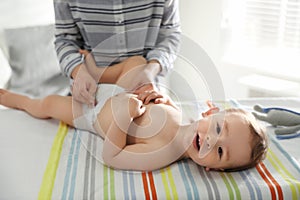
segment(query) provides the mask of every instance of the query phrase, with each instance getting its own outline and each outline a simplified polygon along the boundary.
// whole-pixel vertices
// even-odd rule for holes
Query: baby
[[[181,159],[189,158],[199,165],[204,166],[208,172],[211,169],[225,171],[241,170],[252,167],[264,159],[267,149],[267,139],[265,133],[251,114],[240,109],[230,109],[211,114],[195,122],[186,125],[182,124],[181,113],[175,104],[168,96],[151,89],[144,89],[134,93],[125,92],[121,86],[130,82],[128,78],[138,74],[146,64],[146,60],[142,57],[136,56],[101,71],[100,84],[100,98],[96,106],[84,106],[75,101],[69,96],[50,95],[42,99],[32,99],[26,96],[0,89],[0,104],[12,108],[23,110],[37,118],[54,118],[63,121],[71,126],[96,133],[104,139],[102,156],[105,163],[114,168],[132,170],[155,170],[169,165]],[[120,86],[114,86],[109,84],[116,84]]]

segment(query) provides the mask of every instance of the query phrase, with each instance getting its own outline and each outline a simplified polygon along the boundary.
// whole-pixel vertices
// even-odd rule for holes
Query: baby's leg
[[[120,77],[123,76],[131,71],[136,68],[136,69],[144,67],[147,63],[146,59],[141,56],[132,56],[120,63],[115,65],[121,65],[122,71],[121,69]]]
[[[3,89],[0,89],[0,105],[2,105],[11,108],[23,110],[23,105],[29,98],[25,96],[16,94]]]
[[[10,92],[6,90],[0,89],[0,104],[5,106],[11,108],[22,110],[26,112],[35,117],[44,119],[47,118],[53,118],[61,120],[70,125],[73,126],[73,119],[72,102],[72,98],[63,96],[55,95],[51,95],[46,97],[42,99],[32,99],[26,96]]]

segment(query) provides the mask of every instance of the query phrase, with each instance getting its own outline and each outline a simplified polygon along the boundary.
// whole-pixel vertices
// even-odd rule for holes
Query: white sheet
[[[54,120],[40,120],[33,118],[27,114],[16,110],[0,110],[0,160],[0,199],[6,199],[10,200],[19,199],[37,199],[38,194],[44,173],[49,157],[49,155],[58,126],[58,121]]]
[[[0,199],[7,199],[11,200],[16,199],[36,199],[38,195],[45,170],[53,142],[57,132],[59,122],[55,120],[40,120],[33,118],[27,114],[20,111],[8,109],[10,110],[0,110],[0,123],[1,127],[0,132],[0,158],[1,162],[0,169]],[[300,99],[251,99],[249,100],[239,100],[239,104],[247,105],[252,108],[254,104],[258,103],[264,106],[280,106],[292,109],[296,111],[300,111]],[[284,146],[282,147],[300,163],[300,152],[298,147],[300,143],[300,138],[293,138],[295,139],[281,140],[278,142]]]

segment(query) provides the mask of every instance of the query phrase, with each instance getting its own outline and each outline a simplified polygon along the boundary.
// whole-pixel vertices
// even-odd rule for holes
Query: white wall
[[[53,23],[54,19],[53,0],[1,0],[0,3],[0,63],[0,87],[4,88],[10,76],[11,71],[7,62],[5,58],[7,55],[3,38],[3,29],[19,27],[30,26]]]
[[[54,19],[53,0],[0,0],[0,12],[1,10],[0,25],[1,29],[5,28],[9,28],[23,26],[37,25],[38,24],[53,23]]]
[[[180,2],[181,22],[182,26],[183,34],[191,38],[206,50],[209,55],[213,58],[217,64],[220,52],[219,50],[220,36],[221,12],[221,4],[220,0],[209,0],[211,1],[203,0],[181,0]]]
[[[10,28],[39,25],[42,24],[54,23],[54,19],[53,0],[1,0],[0,3],[0,47],[3,42],[2,37],[3,33],[2,32],[3,29]]]
[[[214,64],[214,66],[206,66],[205,58],[203,56],[203,63],[201,63],[197,66],[202,72],[204,67],[210,68],[213,67],[217,68],[218,73],[222,80],[219,80],[223,82],[223,72],[222,68],[220,64],[221,50],[220,43],[221,45],[221,29],[220,29],[222,14],[222,3],[218,0],[212,0],[208,1],[204,0],[180,0],[180,6],[182,31],[183,37],[187,37],[194,41],[197,45],[205,51]],[[188,80],[193,88],[194,94],[196,95],[196,99],[210,99],[215,89],[206,81],[207,77],[204,73],[201,78],[199,75],[197,80],[190,78]],[[188,63],[185,63],[178,58],[176,63],[175,70],[189,71],[189,73],[193,73],[191,68]],[[185,89],[178,86],[178,90],[176,92],[183,96],[183,99],[191,100],[190,91]],[[198,49],[191,49],[191,51],[198,51]],[[227,85],[223,83],[223,88]],[[227,91],[223,91],[226,95],[227,95]],[[218,79],[217,75],[215,79]]]

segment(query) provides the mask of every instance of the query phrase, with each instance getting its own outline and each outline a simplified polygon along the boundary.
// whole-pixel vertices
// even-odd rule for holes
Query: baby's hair
[[[244,115],[245,119],[247,122],[249,126],[250,132],[252,134],[252,138],[250,143],[252,151],[251,152],[250,162],[245,165],[237,167],[226,169],[224,170],[228,172],[244,170],[254,167],[263,160],[265,159],[268,149],[268,138],[265,130],[262,126],[251,113],[246,111],[242,109],[234,108],[230,108],[232,109],[226,109],[225,112],[228,113],[235,113]]]

